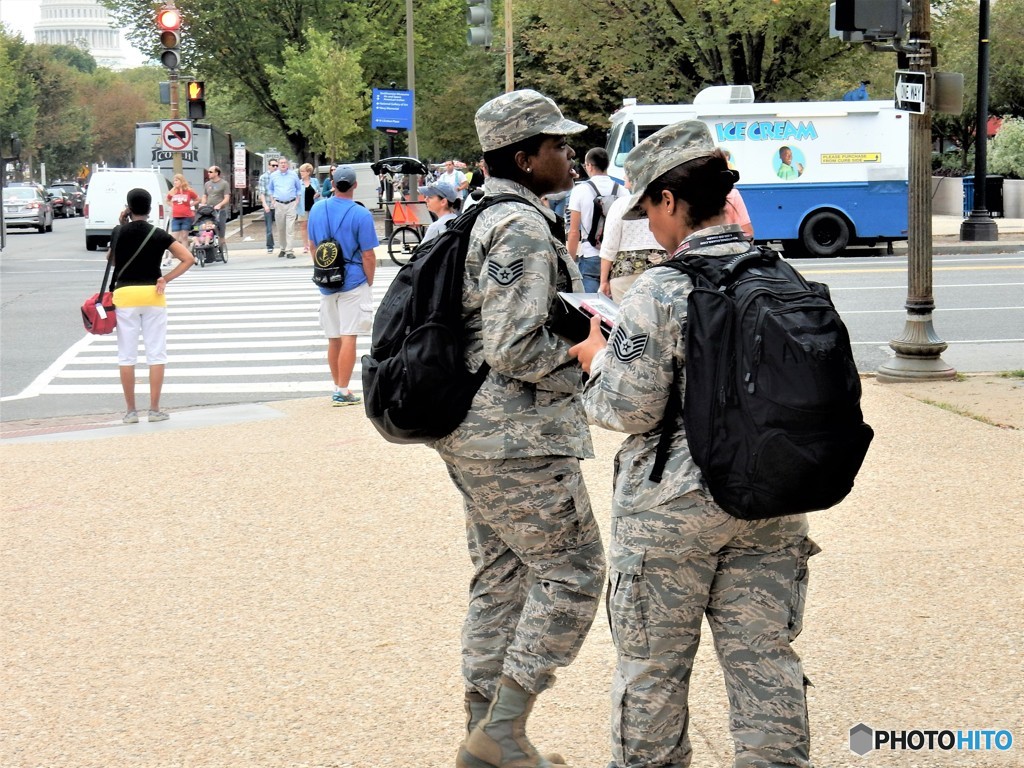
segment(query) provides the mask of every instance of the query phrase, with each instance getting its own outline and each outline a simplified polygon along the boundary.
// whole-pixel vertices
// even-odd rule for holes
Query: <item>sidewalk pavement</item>
[[[435,453],[423,446],[391,446],[378,436],[359,408],[332,408],[323,397],[174,413],[170,421],[72,433],[63,438],[0,441],[0,482],[3,488],[0,587],[3,665],[0,675],[0,764],[6,768],[112,766],[222,768],[304,767],[419,768],[451,766],[463,726],[459,639],[470,574],[460,500]],[[840,507],[811,515],[812,536],[824,551],[814,558],[803,633],[796,644],[808,675],[814,763],[821,768],[879,768],[936,765],[1007,768],[1024,764],[1024,684],[1022,680],[1024,577],[1020,531],[1024,510],[1024,431],[994,427],[911,397],[904,388],[866,380],[863,405],[877,435],[853,493]],[[578,659],[539,700],[529,734],[543,749],[561,751],[576,768],[607,765],[613,646],[602,608]],[[862,722],[879,729],[1009,729],[1015,739],[1010,751],[882,753],[862,758],[848,750],[848,729]],[[727,703],[710,636],[706,630],[691,685],[693,768],[731,767]],[[608,542],[612,457],[623,436],[594,429],[597,458],[583,463],[593,507]]]
[[[1024,219],[995,219],[1000,240],[989,242],[960,242],[959,237],[962,218],[958,216],[945,216],[937,215],[932,218],[933,254],[1012,253],[1024,252]],[[277,249],[272,253],[267,253],[265,246],[265,231],[261,212],[246,215],[241,238],[238,233],[239,225],[237,220],[228,223],[229,263],[233,260],[235,267],[246,268],[265,268],[269,266],[288,267],[311,267],[311,257],[301,252],[301,243],[296,250],[297,259],[291,260],[277,257]],[[376,249],[379,266],[395,265],[388,254],[383,232],[383,218],[375,213],[375,219],[381,243]],[[872,249],[854,248],[847,252],[850,256],[885,253],[884,244]],[[893,243],[894,254],[906,254],[907,241]],[[214,264],[215,270],[222,265]]]

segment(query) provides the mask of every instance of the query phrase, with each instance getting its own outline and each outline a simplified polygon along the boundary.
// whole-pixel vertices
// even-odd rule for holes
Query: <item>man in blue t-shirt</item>
[[[350,165],[341,165],[333,173],[333,197],[323,199],[314,204],[308,215],[307,233],[315,249],[318,244],[332,236],[338,243],[345,261],[345,280],[340,288],[318,286],[321,293],[319,316],[321,325],[328,339],[328,360],[335,386],[332,402],[336,407],[360,403],[360,397],[351,392],[349,385],[356,357],[356,334],[370,334],[372,322],[372,286],[376,263],[375,248],[379,243],[371,213],[352,199],[357,185],[355,169]]]

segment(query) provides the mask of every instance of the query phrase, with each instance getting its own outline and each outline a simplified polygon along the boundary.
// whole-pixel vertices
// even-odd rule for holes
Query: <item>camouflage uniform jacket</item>
[[[653,466],[671,386],[679,387],[681,398],[685,384],[685,321],[688,295],[693,287],[689,278],[678,271],[653,267],[640,275],[623,299],[617,323],[606,350],[595,356],[583,398],[590,423],[629,435],[616,454],[612,516],[630,515],[668,502],[694,490],[706,490],[700,470],[693,462],[686,439],[680,411],[674,426],[669,456],[660,484],[647,479]],[[727,255],[747,251],[747,242],[702,247],[700,253],[706,255]],[[736,225],[709,227],[691,235],[687,240],[739,229]]]
[[[485,189],[489,195],[511,192],[531,204],[500,203],[483,212],[474,226],[469,243],[463,292],[463,314],[466,331],[466,361],[471,370],[477,370],[485,359],[491,369],[461,426],[433,446],[444,454],[476,459],[505,459],[555,455],[582,458],[594,457],[589,429],[579,395],[582,389],[582,368],[568,353],[571,344],[545,327],[559,290],[583,290],[580,275],[564,244],[552,236],[548,223],[555,215],[542,205],[538,197],[522,186],[506,179],[488,178]]]

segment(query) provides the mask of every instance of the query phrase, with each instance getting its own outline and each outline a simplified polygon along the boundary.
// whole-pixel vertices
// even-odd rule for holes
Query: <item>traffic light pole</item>
[[[908,271],[908,293],[905,305],[907,315],[902,335],[888,342],[895,354],[877,369],[878,381],[890,382],[953,379],[957,372],[942,360],[941,355],[948,345],[935,332],[932,321],[934,304],[932,274],[931,163],[931,109],[926,99],[922,113],[910,115]],[[912,71],[924,73],[925,83],[931,84],[930,0],[913,0],[909,47],[905,49]]]
[[[179,94],[179,85],[178,70],[176,68],[169,70],[170,107],[171,119],[180,119]],[[183,162],[181,152],[175,151],[172,158],[173,170],[175,175],[183,173]]]
[[[996,222],[991,218],[986,199],[988,98],[989,50],[989,0],[980,0],[979,18],[978,66],[976,109],[975,162],[973,185],[974,192],[972,209],[968,218],[961,224],[960,241],[998,241],[998,228]]]

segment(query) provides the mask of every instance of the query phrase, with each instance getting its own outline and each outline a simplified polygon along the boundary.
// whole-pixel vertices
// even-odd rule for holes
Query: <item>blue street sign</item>
[[[408,90],[375,89],[373,91],[373,97],[371,115],[371,128],[398,128],[410,130],[413,124],[413,92]]]

